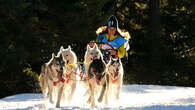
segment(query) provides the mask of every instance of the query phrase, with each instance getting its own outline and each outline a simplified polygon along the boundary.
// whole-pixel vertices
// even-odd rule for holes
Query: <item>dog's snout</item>
[[[60,67],[60,71],[63,71],[63,67]]]

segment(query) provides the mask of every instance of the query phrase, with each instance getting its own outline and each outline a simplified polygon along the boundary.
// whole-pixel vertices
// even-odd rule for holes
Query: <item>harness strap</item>
[[[83,64],[88,65],[90,63],[78,62],[75,64]]]
[[[53,82],[54,86],[58,85],[56,84],[60,82],[64,83],[65,81],[62,77],[60,80],[56,81]]]
[[[66,77],[65,82],[66,83],[68,83],[70,78],[70,74],[66,74],[65,79]]]
[[[75,66],[77,64],[73,63],[69,63],[71,64],[67,64],[66,66]]]

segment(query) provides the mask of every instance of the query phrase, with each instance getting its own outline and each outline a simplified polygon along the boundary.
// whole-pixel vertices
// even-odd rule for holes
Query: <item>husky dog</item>
[[[77,58],[76,54],[72,51],[71,47],[69,45],[67,49],[64,49],[62,45],[59,52],[58,51],[58,56],[62,55],[63,57],[67,62],[66,67],[65,79],[65,83],[64,90],[65,88],[64,96],[65,100],[67,95],[68,97],[68,102],[70,103],[72,99],[73,95],[75,91],[76,85],[76,76],[79,71],[79,69],[76,63],[77,63]],[[69,91],[71,92],[68,92]]]
[[[123,82],[123,76],[124,72],[123,70],[123,66],[120,59],[116,59],[110,58],[110,60],[108,64],[109,82],[110,80],[109,85],[109,95],[115,96],[114,97],[117,101],[119,98],[120,92]]]
[[[88,79],[90,94],[90,98],[89,96],[88,102],[91,103],[91,106],[95,106],[95,96],[99,95],[98,102],[102,102],[103,96],[105,96],[105,104],[109,103],[108,102],[107,97],[107,92],[109,87],[108,86],[109,81],[109,77],[107,73],[106,67],[106,63],[104,61],[102,57],[98,58],[100,59],[94,59],[89,66],[88,75]]]
[[[95,43],[94,44],[93,48],[92,46],[91,48],[88,44],[87,46],[87,50],[86,50],[84,59],[85,69],[86,75],[88,75],[88,72],[89,66],[94,59],[98,59],[103,58],[101,51],[100,51]]]
[[[41,73],[39,77],[39,80],[43,95],[43,97],[46,97],[47,95],[47,89],[49,89],[49,99],[50,103],[54,103],[53,96],[54,90],[53,92],[55,85],[57,89],[57,100],[56,107],[60,107],[61,95],[62,97],[64,82],[63,74],[66,70],[65,69],[66,62],[63,58],[62,55],[58,56],[55,56],[55,55],[53,52],[51,60],[47,63],[43,64],[41,68]]]

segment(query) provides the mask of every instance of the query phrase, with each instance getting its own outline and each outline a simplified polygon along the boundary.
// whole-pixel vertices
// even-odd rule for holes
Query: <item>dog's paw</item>
[[[119,96],[117,96],[116,95],[115,100],[119,100]]]
[[[91,104],[91,107],[95,107],[95,103],[93,101]]]
[[[56,108],[60,108],[60,104],[56,104]]]
[[[106,98],[104,102],[104,105],[107,106],[108,104],[108,99]]]
[[[102,98],[98,98],[98,101],[99,103],[102,102]]]
[[[53,104],[54,104],[54,101],[50,100],[50,103]]]
[[[87,102],[89,105],[91,102],[90,97]]]
[[[105,101],[104,106],[108,106],[108,101]]]

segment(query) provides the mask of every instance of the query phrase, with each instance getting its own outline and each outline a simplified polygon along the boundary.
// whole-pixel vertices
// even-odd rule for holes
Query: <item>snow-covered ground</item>
[[[195,88],[186,87],[166,86],[144,85],[124,85],[120,96],[120,100],[114,102],[110,102],[110,106],[105,106],[102,104],[97,104],[96,108],[91,108],[90,106],[86,104],[87,99],[88,95],[84,95],[85,92],[81,86],[80,87],[78,86],[76,90],[75,95],[73,98],[73,103],[68,105],[64,103],[62,103],[61,108],[55,108],[55,105],[50,104],[48,100],[49,99],[43,100],[42,98],[42,94],[19,94],[7,97],[0,99],[0,110],[8,109],[37,110],[43,110],[45,109],[56,110],[60,109],[65,110],[89,110],[93,109],[98,110],[195,110]]]

